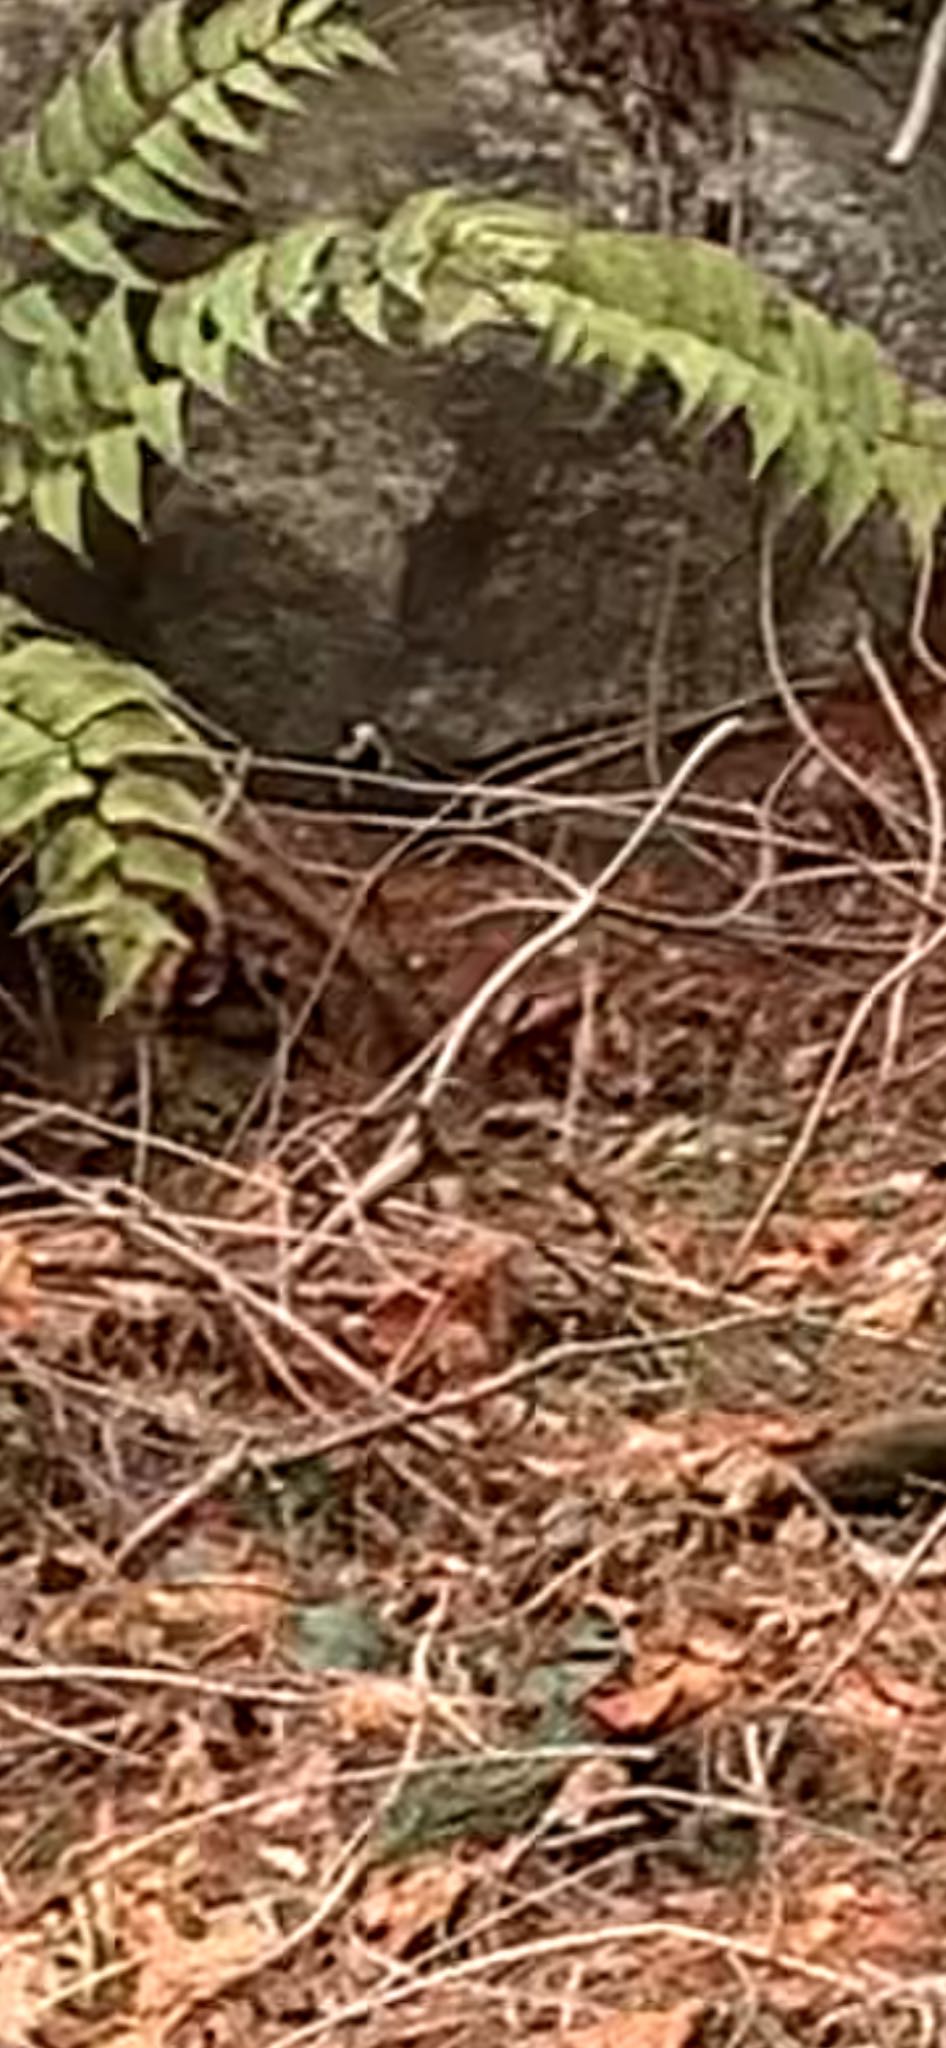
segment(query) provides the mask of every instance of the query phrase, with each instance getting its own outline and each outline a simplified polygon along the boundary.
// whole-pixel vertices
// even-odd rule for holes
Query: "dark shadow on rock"
[[[151,544],[138,612],[157,667],[193,702],[255,748],[268,754],[293,753],[303,756],[333,751],[351,719],[376,715],[384,704],[396,655],[396,639],[388,623],[371,617],[363,588],[312,556],[302,537],[296,546],[251,520],[234,517],[202,500],[179,513]]]
[[[351,718],[370,716],[384,705],[395,648],[393,630],[367,616],[364,591],[314,562],[302,543],[295,549],[250,520],[239,518],[194,493],[194,503],[145,543],[114,521],[97,521],[94,558],[87,565],[42,536],[25,529],[5,538],[0,563],[4,586],[47,620],[151,665],[187,701],[241,741],[265,753],[331,753]]]

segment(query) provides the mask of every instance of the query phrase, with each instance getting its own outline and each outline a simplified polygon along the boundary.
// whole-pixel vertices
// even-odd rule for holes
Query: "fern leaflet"
[[[106,1014],[131,998],[168,949],[184,951],[190,942],[178,919],[186,905],[206,921],[214,898],[206,854],[217,843],[202,801],[171,767],[183,759],[209,766],[210,758],[150,672],[81,641],[54,637],[12,599],[0,601],[0,843],[22,842],[33,859],[37,904],[23,928],[62,926],[93,947],[101,969]]]

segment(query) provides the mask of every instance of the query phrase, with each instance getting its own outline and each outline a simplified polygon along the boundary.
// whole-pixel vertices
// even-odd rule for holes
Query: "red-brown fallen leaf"
[[[393,1956],[403,1956],[422,1936],[434,1930],[443,1931],[455,1907],[471,1887],[477,1874],[476,1866],[433,1854],[397,1871],[377,1870],[369,1878],[357,1913],[363,1933]]]
[[[234,1977],[249,1969],[271,1943],[263,1928],[238,1909],[222,1909],[211,1918],[200,1935],[187,1938],[180,1933],[157,1898],[144,1899],[133,1916],[135,1944],[143,1958],[135,1992],[136,2031],[128,2037],[140,2048],[166,2048],[169,2022],[192,2005],[214,1997]]]
[[[647,2008],[612,2015],[603,2021],[568,2032],[560,2037],[562,2048],[689,2048],[705,2010],[703,2002],[692,2000],[669,2009]]]
[[[655,1425],[635,1421],[623,1426],[617,1439],[610,1438],[595,1463],[594,1478],[595,1489],[605,1501],[619,1501],[630,1493],[639,1498],[657,1498],[679,1486],[681,1464],[687,1450],[688,1438],[685,1427],[671,1422]]]
[[[721,1457],[705,1465],[699,1475],[700,1491],[719,1503],[723,1514],[735,1518],[755,1513],[781,1499],[792,1484],[791,1474],[766,1451],[757,1445],[745,1445],[726,1451]]]
[[[586,1709],[598,1723],[616,1735],[642,1734],[676,1727],[695,1718],[720,1702],[731,1689],[732,1677],[717,1664],[704,1662],[694,1658],[683,1658],[667,1673],[648,1683],[590,1695],[585,1702]]]
[[[865,1219],[845,1216],[823,1216],[804,1223],[797,1231],[792,1243],[758,1253],[745,1277],[759,1292],[767,1295],[791,1292],[805,1281],[815,1278],[826,1282],[832,1280],[847,1261],[866,1228]]]
[[[430,1260],[410,1279],[386,1288],[368,1312],[366,1322],[371,1348],[385,1371],[386,1383],[399,1386],[425,1366],[433,1365],[441,1379],[473,1378],[503,1363],[509,1348],[512,1319],[512,1298],[509,1267],[513,1247],[508,1237],[484,1231],[448,1251],[437,1264]]]
[[[936,1272],[930,1261],[917,1251],[910,1251],[889,1260],[876,1277],[878,1283],[869,1296],[852,1302],[841,1317],[841,1328],[861,1328],[891,1336],[906,1336],[913,1330],[931,1301],[936,1285]]]
[[[834,1958],[903,1960],[914,1967],[937,1937],[918,1900],[875,1884],[859,1885],[849,1879],[835,1878],[813,1888],[805,1902],[804,1912],[786,1922],[786,1941],[795,1954],[814,1959],[828,1953]]]
[[[833,1714],[865,1731],[901,1731],[921,1717],[941,1716],[946,1708],[946,1696],[933,1686],[905,1679],[892,1671],[874,1667],[870,1671],[854,1667],[841,1672],[831,1689],[830,1703]]]
[[[586,1444],[573,1447],[571,1458],[562,1469],[591,1475],[596,1493],[608,1500],[621,1500],[630,1490],[638,1497],[655,1498],[682,1486],[696,1485],[727,1501],[732,1497],[734,1513],[779,1496],[792,1481],[773,1454],[807,1447],[816,1431],[811,1422],[787,1415],[708,1410],[697,1417],[669,1417],[658,1424],[633,1420],[596,1451]]]

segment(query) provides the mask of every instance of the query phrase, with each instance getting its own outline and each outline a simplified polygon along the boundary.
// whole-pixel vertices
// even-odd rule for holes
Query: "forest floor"
[[[714,749],[697,733],[665,742],[660,801],[633,733],[514,764],[501,783],[401,797],[389,818],[269,806],[252,826],[263,858],[307,887],[335,941],[329,952],[244,880],[227,901],[226,947],[155,1029],[78,1030],[60,990],[9,997],[0,1124],[0,2048],[493,2048],[922,2048],[946,2037],[946,948],[940,887],[942,829],[927,773],[937,711],[917,707],[901,774],[878,706],[851,699],[818,721],[862,788],[771,717]],[[920,1435],[847,1437],[922,1410]]]

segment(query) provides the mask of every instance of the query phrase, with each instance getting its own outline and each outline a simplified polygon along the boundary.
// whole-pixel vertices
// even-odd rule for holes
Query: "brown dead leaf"
[[[946,1700],[935,1687],[904,1679],[893,1671],[853,1667],[841,1672],[831,1691],[831,1706],[835,1715],[865,1731],[897,1733],[919,1718],[942,1715]]]
[[[697,1484],[721,1500],[734,1502],[728,1511],[735,1513],[780,1497],[789,1481],[773,1454],[805,1447],[813,1438],[812,1424],[790,1415],[707,1410],[697,1416],[671,1417],[655,1424],[636,1420],[622,1427],[619,1435],[608,1441],[594,1463],[593,1476],[596,1490],[610,1500],[621,1500],[631,1489],[638,1497],[654,1498],[680,1487]],[[593,1453],[587,1445],[575,1447],[571,1470],[587,1472]]]
[[[792,1945],[796,1953],[810,1958],[837,1944],[859,1903],[857,1887],[848,1880],[833,1880],[816,1887],[808,1897],[806,1917],[794,1924]]]
[[[731,1689],[732,1677],[718,1665],[684,1657],[666,1673],[650,1682],[592,1695],[585,1702],[586,1708],[601,1725],[617,1735],[643,1734],[674,1728],[697,1717],[719,1703]]]
[[[211,1998],[222,1991],[230,1979],[251,1967],[270,1944],[262,1928],[237,1909],[224,1909],[209,1920],[204,1932],[196,1937],[183,1937],[172,1923],[162,1903],[155,1898],[140,1901],[134,1913],[136,1945],[144,1954],[134,1997],[140,2048],[165,2048],[170,2023],[176,2023],[181,2009]]]
[[[682,1461],[686,1453],[689,1440],[685,1427],[671,1423],[655,1425],[634,1421],[622,1427],[618,1441],[611,1440],[604,1446],[602,1459],[596,1461],[595,1486],[605,1500],[618,1502],[631,1492],[638,1498],[656,1499],[678,1486]]]
[[[803,1416],[787,1413],[754,1416],[758,1441],[762,1447],[774,1452],[791,1452],[807,1447],[818,1434],[820,1424],[810,1416]]]
[[[548,1810],[546,1818],[568,1827],[581,1827],[597,1813],[609,1810],[627,1796],[627,1773],[617,1760],[606,1757],[586,1758],[569,1771]]]
[[[816,1424],[787,1414],[760,1415],[752,1412],[708,1411],[694,1419],[687,1446],[680,1458],[680,1479],[719,1502],[724,1513],[737,1517],[780,1502],[792,1486],[792,1476],[779,1455],[806,1448],[818,1433]]]
[[[941,1714],[946,1706],[946,1698],[941,1689],[932,1684],[910,1678],[887,1666],[875,1664],[871,1670],[870,1679],[878,1693],[907,1714]]]
[[[877,1884],[860,1884],[838,1877],[813,1888],[805,1902],[805,1911],[786,1926],[786,1936],[796,1954],[813,1959],[829,1953],[833,1960],[842,1958],[908,1961],[913,1968],[936,1937],[918,1901]]]
[[[784,1467],[759,1446],[744,1446],[728,1451],[714,1463],[704,1466],[699,1475],[700,1491],[719,1503],[722,1513],[735,1518],[747,1515],[774,1504],[791,1486],[791,1476]]]
[[[562,2048],[690,2048],[705,2009],[702,2001],[691,2000],[669,2009],[643,2008],[636,2011],[614,2014],[603,2021],[568,2032],[562,2037]]]
[[[911,1970],[922,1964],[926,1958],[940,1957],[941,1942],[935,1919],[918,1899],[887,1890],[878,1884],[870,1887],[861,1899],[854,1938],[853,1951],[859,1957],[869,1957],[879,1963],[907,1965]]]
[[[484,1230],[447,1251],[438,1263],[429,1260],[413,1279],[387,1287],[367,1313],[366,1326],[370,1346],[384,1370],[386,1384],[402,1386],[424,1368],[434,1366],[438,1379],[455,1380],[474,1378],[495,1368],[507,1357],[512,1327],[512,1297],[509,1267],[513,1246],[508,1238]]]
[[[429,1706],[429,1695],[426,1690],[409,1680],[380,1674],[360,1674],[335,1686],[326,1704],[333,1723],[342,1741],[354,1743],[375,1737],[401,1733],[417,1721]]]
[[[786,1413],[765,1414],[750,1410],[707,1409],[693,1418],[689,1439],[688,1458],[692,1458],[695,1469],[732,1450],[743,1448],[761,1448],[773,1451],[791,1451],[809,1443],[818,1426],[809,1419]]]
[[[863,1236],[866,1227],[864,1219],[847,1216],[821,1216],[806,1222],[797,1230],[792,1243],[757,1253],[747,1276],[760,1294],[789,1294],[813,1278],[828,1284],[835,1280]]]
[[[432,1855],[396,1871],[377,1870],[369,1877],[359,1908],[359,1919],[364,1934],[394,1956],[401,1957],[425,1934],[444,1931],[455,1908],[471,1887],[476,1875],[475,1866]]]
[[[936,1285],[936,1274],[930,1262],[919,1252],[907,1252],[889,1260],[875,1277],[877,1284],[869,1296],[852,1302],[841,1317],[841,1327],[845,1329],[863,1329],[889,1336],[906,1336],[913,1330],[931,1301]]]
[[[270,1647],[280,1624],[286,1584],[279,1576],[268,1554],[253,1555],[245,1546],[235,1556],[233,1544],[201,1535],[176,1546],[163,1560],[162,1583],[141,1585],[139,1615],[157,1625],[167,1641],[206,1628],[240,1635],[261,1652]]]
[[[57,1654],[67,1656],[94,1646],[113,1656],[120,1652],[133,1660],[154,1661],[203,1637],[208,1645],[223,1635],[241,1638],[244,1648],[263,1654],[271,1646],[281,1621],[285,1586],[267,1553],[251,1551],[248,1545],[196,1536],[165,1554],[161,1581],[120,1581],[81,1594],[50,1619],[48,1644]]]

